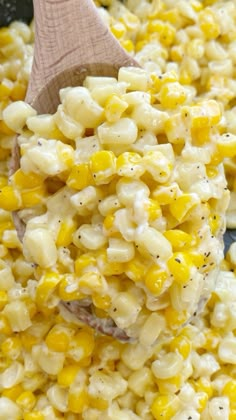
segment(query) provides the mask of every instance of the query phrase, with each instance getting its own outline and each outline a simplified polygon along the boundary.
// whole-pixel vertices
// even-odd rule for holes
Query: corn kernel
[[[9,136],[14,134],[14,131],[9,128],[2,119],[1,121],[0,119],[0,132],[1,134]]]
[[[125,101],[117,95],[114,94],[107,99],[104,110],[105,112],[105,116],[108,122],[115,122],[119,120],[124,112],[128,107],[128,105],[126,101]]]
[[[187,316],[186,311],[178,311],[171,306],[168,306],[165,310],[165,318],[167,322],[168,326],[174,330],[178,329],[178,328],[186,322],[187,318]]]
[[[209,224],[211,231],[213,235],[216,235],[219,230],[219,229],[221,226],[221,217],[217,214],[211,214],[209,217]]]
[[[13,101],[24,100],[26,93],[27,87],[24,83],[16,82],[15,82],[10,94],[10,96]]]
[[[0,208],[10,211],[15,211],[21,208],[22,202],[21,198],[19,194],[12,186],[9,185],[4,187],[0,190]]]
[[[204,377],[202,377],[195,381],[194,384],[197,392],[203,392],[207,394],[209,399],[213,396],[213,386],[211,382],[208,378]]]
[[[89,357],[92,353],[94,349],[95,343],[94,337],[92,333],[85,331],[79,331],[73,338],[71,342],[71,346],[70,353],[73,358],[74,351],[73,353],[74,348],[76,353],[77,350],[80,355],[80,359],[83,359]]]
[[[154,296],[158,296],[164,291],[165,283],[167,279],[167,272],[162,269],[157,265],[152,265],[148,270],[144,278],[145,284],[147,288]]]
[[[8,336],[12,335],[12,330],[9,322],[6,316],[5,315],[0,313],[0,333]]]
[[[94,180],[97,185],[103,184],[107,184],[111,179],[116,172],[116,158],[113,152],[104,150],[96,152],[91,156],[90,161],[90,169],[92,173]]]
[[[176,198],[173,202],[170,203],[169,208],[171,214],[180,222],[188,215],[189,211],[193,209],[198,203],[198,198],[194,195],[185,193],[180,196]]]
[[[82,275],[80,274],[84,272],[85,268],[87,272],[88,269],[89,268],[91,272],[93,267],[96,267],[96,259],[93,255],[88,253],[85,253],[75,260],[75,271],[77,275]]]
[[[8,296],[6,291],[2,290],[0,290],[0,310],[2,310],[7,303],[8,301]]]
[[[66,247],[72,243],[73,239],[73,234],[75,231],[77,227],[77,224],[70,218],[68,218],[68,219],[64,221],[64,219],[60,224],[60,228],[57,237],[56,241],[56,245],[59,247]]]
[[[39,411],[33,411],[29,413],[24,413],[24,420],[45,420],[45,416]]]
[[[198,412],[201,413],[204,411],[207,405],[208,401],[208,395],[205,393],[203,392],[202,391],[198,397]]]
[[[172,339],[170,343],[170,351],[174,352],[177,351],[182,355],[184,359],[188,358],[189,355],[191,351],[191,342],[187,337],[179,335]]]
[[[0,47],[3,47],[12,43],[14,43],[14,37],[12,33],[8,28],[4,27],[0,29]]]
[[[108,310],[110,308],[111,304],[111,297],[108,295],[93,295],[92,299],[93,303],[96,308],[104,310]]]
[[[126,276],[129,278],[133,281],[135,282],[139,282],[142,281],[147,270],[147,265],[144,260],[143,262],[141,259],[142,258],[135,256],[132,260],[125,264],[125,268],[124,268]]]
[[[15,402],[19,395],[24,391],[22,385],[20,384],[18,384],[10,388],[6,389],[5,388],[2,392],[2,396],[6,396],[5,397],[10,399],[14,401]]]
[[[89,394],[89,406],[98,410],[100,410],[102,411],[107,409],[109,405],[109,403],[106,399],[100,398],[94,396],[90,396]]]
[[[49,304],[51,298],[57,286],[61,280],[61,276],[54,272],[46,272],[41,278],[37,286],[36,293],[36,302],[39,307],[43,307]]]
[[[57,326],[59,325],[55,326],[51,329],[46,337],[45,341],[49,349],[56,352],[65,352],[67,351],[69,347],[70,337],[67,331],[59,326]]]
[[[177,107],[185,102],[186,98],[186,93],[184,87],[183,87],[177,82],[173,82],[175,83],[167,83],[163,85],[160,91],[159,98],[162,106],[166,108],[172,109]]]
[[[142,165],[142,158],[138,153],[130,152],[127,152],[120,154],[118,158],[116,163],[117,167],[117,172],[119,176],[130,177],[139,177],[144,173],[145,169]]]
[[[67,387],[71,385],[74,382],[77,375],[80,369],[81,369],[79,365],[75,364],[70,364],[70,365],[63,367],[63,369],[59,372],[57,377],[57,381],[59,385]]]
[[[88,394],[86,390],[78,387],[78,389],[74,390],[69,392],[68,397],[68,409],[73,413],[78,413],[76,414],[82,413],[89,403],[89,399]]]
[[[21,342],[18,336],[13,336],[6,339],[6,340],[2,342],[1,347],[2,354],[12,359],[16,359],[20,356],[22,347],[21,344]]]
[[[122,38],[125,34],[126,33],[126,29],[124,24],[120,22],[116,22],[110,26],[110,29],[114,36],[118,39]]]
[[[217,142],[217,147],[220,153],[223,157],[227,157],[232,158],[236,156],[236,135],[230,133],[226,133],[221,135]]]
[[[199,18],[200,27],[204,34],[206,39],[208,40],[217,38],[220,34],[220,27],[212,10],[208,7],[207,6],[204,10],[200,11],[199,16],[198,14]]]
[[[67,185],[71,188],[78,189],[76,190],[81,190],[91,185],[94,185],[94,181],[88,164],[86,163],[82,163],[73,166],[69,176],[66,182]]]
[[[42,203],[47,194],[46,189],[44,185],[42,185],[40,186],[30,190],[21,191],[22,205],[25,208],[27,208],[35,206]]]
[[[19,407],[22,408],[22,409],[31,411],[35,405],[36,403],[36,398],[34,394],[30,391],[24,391],[17,397],[16,402]]]
[[[179,407],[178,398],[174,395],[168,394],[170,395],[158,395],[154,400],[152,404],[151,409],[152,414],[156,420],[162,419],[165,420],[171,420],[171,419],[175,414]]]
[[[181,285],[185,285],[190,279],[191,275],[191,269],[193,266],[192,260],[187,252],[174,252],[173,254],[167,262],[167,265],[176,282]]]
[[[184,248],[189,248],[189,247],[194,245],[195,243],[195,241],[193,237],[189,234],[179,229],[175,229],[173,230],[169,230],[165,232],[164,231],[164,236],[169,240],[172,245],[173,251],[178,251],[183,249]]]
[[[167,394],[171,392],[171,393],[175,393],[179,391],[183,381],[180,375],[176,375],[176,376],[166,379],[168,380],[162,379],[156,379],[156,383],[158,387],[160,394]]]
[[[236,388],[236,380],[234,379],[230,379],[224,386],[222,390],[222,395],[228,397],[230,402],[230,406],[232,406],[232,408],[236,408],[236,402],[235,398]]]
[[[15,187],[21,189],[32,189],[41,186],[43,182],[43,179],[41,175],[31,172],[26,173],[21,170],[23,169],[18,169],[10,178]]]

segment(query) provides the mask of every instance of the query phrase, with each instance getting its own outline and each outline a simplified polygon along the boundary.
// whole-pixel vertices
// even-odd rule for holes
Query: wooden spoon
[[[117,77],[119,68],[123,66],[139,66],[137,62],[124,51],[101,18],[92,0],[34,0],[35,38],[34,57],[32,71],[26,96],[26,101],[36,109],[39,114],[54,113],[59,103],[59,90],[64,87],[81,85],[87,75]],[[16,138],[12,156],[10,174],[14,173],[20,166],[20,153]],[[16,211],[13,216],[19,239],[22,241],[25,230],[25,225],[20,219]]]
[[[138,66],[134,59],[125,52],[103,22],[92,0],[34,0],[35,36],[35,44],[33,66],[26,97],[26,101],[36,109],[39,114],[54,113],[59,103],[59,90],[64,87],[81,85],[87,75],[117,77],[119,68],[123,66]],[[63,306],[76,315],[78,319],[103,333],[117,338],[121,341],[131,341],[124,331],[120,330],[111,319],[102,322],[92,313],[92,308],[86,309],[87,302],[80,301],[73,305],[67,302],[62,302]],[[20,166],[20,153],[17,138],[13,150],[10,174],[14,173]],[[25,232],[25,226],[17,212],[13,212],[13,219],[19,238],[22,242]]]

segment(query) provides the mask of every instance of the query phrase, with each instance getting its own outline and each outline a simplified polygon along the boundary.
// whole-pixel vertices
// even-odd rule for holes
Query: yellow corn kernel
[[[160,420],[161,419],[166,420],[170,420],[175,414],[179,407],[178,398],[174,395],[170,394],[168,395],[158,395],[154,400],[152,404],[151,409],[152,414],[156,420]]]
[[[170,343],[170,351],[173,352],[177,351],[181,354],[184,359],[187,359],[190,354],[192,346],[191,342],[187,337],[180,335],[172,339]]]
[[[171,23],[172,24],[176,24],[177,27],[180,19],[180,15],[178,9],[174,7],[172,8],[168,10],[164,10],[163,12],[159,12],[160,19],[163,21],[167,21]]]
[[[207,405],[208,401],[208,395],[205,393],[203,392],[202,391],[198,397],[198,407],[197,409],[199,413],[202,413],[205,409]]]
[[[30,190],[21,191],[22,204],[24,208],[27,208],[32,207],[43,202],[43,199],[47,196],[46,187],[43,185],[40,186]]]
[[[3,355],[10,358],[11,359],[17,359],[21,353],[22,347],[20,339],[18,336],[17,336],[8,337],[8,338],[2,342],[1,346],[1,350]]]
[[[31,335],[25,331],[23,332],[21,332],[21,337],[22,345],[26,351],[31,351],[32,347],[38,342],[38,338],[32,335]]]
[[[236,409],[232,408],[230,410],[229,416],[229,420],[236,420]]]
[[[206,39],[208,40],[217,38],[220,34],[220,27],[212,10],[208,7],[207,7],[203,9],[205,10],[200,11],[198,16],[199,20],[200,27],[205,36]]]
[[[217,214],[212,214],[211,216],[210,214],[208,221],[211,231],[213,235],[216,235],[220,227],[222,222],[221,221],[221,217]]]
[[[191,129],[200,129],[203,127],[209,127],[215,125],[219,123],[221,118],[221,111],[219,103],[214,100],[208,100],[200,103],[196,105],[189,107],[183,107],[181,111],[183,116],[190,116]]]
[[[99,398],[94,396],[89,395],[89,406],[95,409],[100,410],[102,411],[107,409],[109,405],[109,402],[103,398]]]
[[[111,305],[111,297],[108,295],[93,295],[92,299],[93,303],[96,308],[104,310],[108,310]]]
[[[8,301],[8,295],[6,291],[2,290],[0,290],[0,310],[2,310],[7,303]]]
[[[168,239],[172,246],[173,250],[174,251],[178,251],[183,249],[184,248],[189,248],[189,247],[194,245],[196,241],[194,239],[191,235],[179,229],[172,229],[174,230],[169,230],[163,233],[166,238]]]
[[[70,365],[63,367],[63,368],[58,374],[57,381],[59,385],[67,387],[71,385],[75,380],[76,377],[78,373],[81,368],[79,365],[75,364],[70,364]]]
[[[114,214],[110,213],[104,218],[103,224],[103,228],[104,227],[106,235],[113,236],[117,234],[118,230],[115,226],[114,224],[115,220],[115,218]]]
[[[72,243],[73,239],[73,234],[77,228],[77,224],[70,218],[69,218],[65,221],[61,221],[59,230],[56,241],[56,244],[58,247],[63,246],[61,247],[66,247]]]
[[[173,82],[175,83],[167,83],[163,85],[160,91],[159,98],[161,105],[165,108],[173,109],[184,103],[186,99],[186,93],[184,87],[179,84],[178,82]]]
[[[10,326],[9,322],[7,318],[4,314],[0,313],[0,334],[3,334],[8,336],[12,335],[12,330]]]
[[[42,307],[47,306],[53,294],[62,278],[61,277],[60,275],[54,272],[46,272],[41,278],[37,286],[36,291],[36,302],[39,307]]]
[[[193,266],[192,260],[187,252],[174,252],[173,254],[167,262],[167,265],[174,279],[177,283],[181,285],[185,285],[190,279],[191,275],[191,269]]]
[[[211,134],[211,128],[209,127],[203,127],[199,128],[191,128],[192,144],[195,146],[200,146],[204,144],[205,143],[209,142],[209,141]]]
[[[135,52],[134,51],[134,42],[133,44],[132,40],[128,39],[124,40],[122,40],[120,41],[120,45],[129,53]]]
[[[178,328],[186,322],[187,318],[187,316],[186,311],[179,311],[175,310],[172,306],[168,306],[165,310],[165,318],[167,322],[168,326],[174,330],[178,329]]]
[[[200,377],[199,379],[194,382],[194,385],[197,392],[203,392],[207,394],[209,399],[213,396],[213,386],[211,382],[208,378],[204,377]],[[235,390],[236,392],[236,387]]]
[[[180,222],[187,216],[188,212],[194,208],[198,203],[198,200],[194,195],[185,193],[180,196],[170,203],[169,208],[171,214]]]
[[[0,175],[0,188],[1,188],[7,185],[8,183],[8,178],[6,176]]]
[[[74,149],[70,146],[66,144],[66,145],[61,142],[58,141],[56,146],[57,152],[57,154],[59,158],[67,168],[68,169],[72,169],[74,162]],[[59,131],[58,128],[57,131]],[[65,138],[64,135],[63,137]]]
[[[158,387],[160,394],[165,394],[171,393],[169,392],[174,393],[178,392],[182,384],[182,379],[180,375],[176,375],[176,376],[166,379],[168,380],[163,379],[159,379],[159,378],[155,381]]]
[[[68,395],[68,409],[73,413],[74,413],[78,414],[83,412],[88,405],[89,403],[89,399],[88,394],[86,389],[83,389],[78,387],[78,389],[70,391]]]
[[[152,265],[148,270],[146,274],[145,275],[144,281],[147,288],[154,296],[158,296],[163,292],[166,280],[167,280],[167,273],[157,265]]]
[[[138,40],[140,41],[136,42],[135,47],[135,51],[138,52],[142,50],[145,46],[146,44],[147,46],[148,40]]]
[[[125,35],[126,31],[125,25],[123,23],[119,22],[116,22],[110,26],[110,29],[113,34],[117,39],[121,39]]]
[[[102,293],[104,288],[104,282],[101,274],[97,272],[86,272],[80,276],[79,281],[79,287],[82,292],[86,294],[96,293]]]
[[[18,397],[24,390],[21,384],[18,384],[10,388],[6,389],[3,390],[1,394],[1,395],[10,399],[14,401],[15,402]]]
[[[10,150],[5,148],[0,147],[0,161],[4,161],[7,160],[10,155]]]
[[[116,158],[113,152],[104,150],[96,152],[91,156],[90,161],[90,169],[92,173],[94,180],[97,185],[104,184],[108,183],[116,172]]]
[[[127,152],[120,154],[118,158],[116,163],[117,173],[119,176],[130,177],[139,177],[145,172],[145,168],[142,166],[141,161],[142,163],[142,158],[138,153],[130,152]]]
[[[107,100],[105,104],[104,110],[105,112],[105,116],[108,122],[115,122],[119,120],[124,112],[128,107],[128,105],[126,101],[125,101],[117,95],[116,96],[115,94],[110,96]]]
[[[164,185],[162,186],[158,186],[152,193],[152,197],[156,200],[157,200],[160,205],[165,205],[169,204],[174,201],[175,198],[177,193],[177,188],[173,186],[170,186]]]
[[[36,403],[36,398],[34,394],[30,391],[24,391],[17,397],[16,402],[19,407],[25,410],[27,410],[31,411],[35,405]]]
[[[24,420],[45,420],[45,416],[39,411],[31,411],[33,412],[25,413],[24,414]]]
[[[88,164],[84,163],[74,165],[66,182],[67,186],[78,190],[81,190],[87,187],[87,186],[94,185],[94,181]]]
[[[122,15],[119,19],[119,21],[123,23],[128,30],[133,31],[139,28],[140,24],[140,20],[139,19],[136,15],[132,13],[127,10],[127,12],[123,14]]]
[[[72,341],[71,341],[73,348],[79,349],[82,353],[82,357],[80,358],[85,358],[90,357],[94,349],[95,343],[94,337],[93,334],[87,331],[82,330],[79,332],[74,336]]]
[[[58,295],[60,298],[61,299],[65,301],[70,301],[77,300],[81,298],[82,298],[81,293],[79,290],[78,285],[79,284],[75,283],[75,288],[73,283],[73,288],[72,285],[72,284],[69,278],[65,275],[60,282],[58,288]],[[71,291],[71,286],[72,288],[72,290]]]
[[[161,213],[161,208],[157,200],[149,199],[148,199],[146,204],[145,207],[147,207],[148,219],[149,222],[152,222],[161,216],[162,212]]]
[[[70,336],[66,330],[57,325],[52,328],[47,335],[45,341],[49,349],[56,352],[65,352],[69,349]]]
[[[136,256],[131,260],[125,264],[125,268],[124,268],[126,276],[129,278],[133,281],[135,282],[139,282],[142,281],[147,270],[147,264],[141,258]]]
[[[11,82],[6,79],[4,80],[0,83],[0,100],[2,100],[8,97],[8,95],[9,97],[12,90],[12,83],[8,83]]]
[[[217,142],[217,147],[219,152],[223,157],[227,157],[232,158],[236,156],[236,135],[229,133],[225,133],[220,136]]]
[[[3,120],[0,120],[0,134],[9,135],[9,136],[14,134],[14,131],[13,131],[7,126]]]
[[[83,254],[78,258],[75,261],[75,273],[78,275],[82,275],[80,274],[84,272],[85,268],[87,270],[89,267],[91,272],[91,268],[96,266],[96,259],[92,254],[86,253],[84,254]]]
[[[217,347],[219,344],[221,340],[221,336],[220,333],[216,330],[212,328],[211,329],[207,329],[205,335],[205,343],[203,344],[203,348],[210,352],[214,351]],[[208,305],[211,305],[212,303],[213,302],[209,302]],[[214,301],[214,296],[212,300]],[[216,301],[215,302],[216,304]]]
[[[207,174],[208,178],[212,178],[216,177],[219,173],[219,171],[217,167],[212,165],[206,165],[206,176]]]
[[[104,276],[109,276],[118,275],[124,273],[125,263],[111,262],[108,261],[106,251],[102,251],[98,253],[97,258],[99,270]]]
[[[6,27],[2,27],[0,30],[0,47],[3,47],[10,44],[14,42],[14,37],[11,31],[7,28]]]
[[[0,208],[1,208],[8,211],[15,211],[21,208],[22,202],[20,195],[12,186],[8,185],[7,185],[0,190]]]
[[[16,188],[25,189],[32,189],[41,186],[43,182],[43,179],[41,175],[32,172],[26,173],[23,172],[22,169],[18,169],[11,177],[11,180],[13,184]]]
[[[16,81],[14,84],[13,88],[12,88],[10,96],[13,101],[15,101],[24,100],[26,93],[27,88],[26,84]]]
[[[236,408],[236,401],[235,397],[236,393],[236,380],[232,378],[225,384],[222,390],[222,395],[228,397],[230,402],[230,405],[233,407],[231,408]]]
[[[170,55],[172,60],[176,62],[181,62],[183,59],[185,52],[185,50],[184,45],[174,45],[171,49]]]

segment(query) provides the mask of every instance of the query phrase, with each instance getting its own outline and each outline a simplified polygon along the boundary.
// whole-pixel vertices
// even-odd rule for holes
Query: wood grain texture
[[[35,26],[35,46],[33,66],[26,100],[36,108],[38,112],[54,112],[59,100],[58,91],[61,87],[81,85],[87,74],[111,76],[116,76],[118,70],[121,66],[138,65],[120,46],[100,17],[92,0],[34,0]]]

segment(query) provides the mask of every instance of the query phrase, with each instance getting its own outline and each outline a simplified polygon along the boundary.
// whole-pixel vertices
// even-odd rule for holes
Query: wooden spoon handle
[[[58,74],[69,68],[74,68],[89,64],[111,64],[117,68],[126,65],[137,65],[134,61],[120,46],[100,17],[92,0],[34,0],[35,28],[35,46],[33,67],[26,99],[30,104],[43,87]]]

